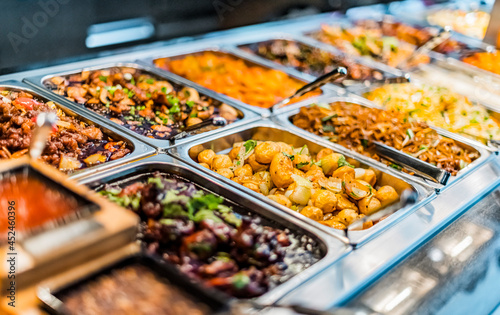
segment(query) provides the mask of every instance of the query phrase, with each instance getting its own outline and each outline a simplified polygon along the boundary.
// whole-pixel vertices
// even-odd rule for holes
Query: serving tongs
[[[58,119],[57,115],[54,113],[46,113],[44,112],[39,114],[36,118],[36,127],[34,131],[29,150],[29,158],[32,160],[36,160],[40,157],[42,153],[45,148],[47,141]]]
[[[370,215],[367,215],[362,218],[357,220],[353,222],[344,230],[346,236],[349,240],[349,232],[362,230],[365,223],[369,221],[375,222],[380,220],[391,215],[397,211],[405,208],[408,206],[415,204],[418,200],[418,193],[410,189],[405,189],[401,194],[399,201],[388,206]],[[354,246],[356,244],[351,244]]]
[[[292,95],[288,97],[273,105],[270,109],[271,112],[275,112],[280,108],[290,103],[293,99],[301,96],[309,92],[319,88],[326,84],[337,80],[346,77],[348,73],[346,67],[338,67],[332,71],[325,74],[319,77],[315,80],[307,84],[300,88]]]
[[[384,79],[376,80],[368,80],[364,82],[365,87],[379,86],[389,84],[398,84],[407,83],[411,82],[411,79],[410,74],[407,73],[403,76],[393,77]],[[352,80],[347,80],[347,79],[343,81],[344,86],[346,84],[344,83],[351,81],[356,82],[358,81]]]
[[[192,125],[186,128],[181,132],[177,134],[170,139],[171,142],[174,142],[189,135],[190,132],[209,126],[223,127],[227,125],[227,120],[222,117],[218,116],[211,119],[206,120],[200,123]]]
[[[379,142],[375,141],[370,141],[371,147],[379,156],[414,172],[420,176],[431,181],[442,185],[446,185],[451,175],[451,173],[424,161]]]
[[[438,46],[443,43],[451,37],[451,27],[447,26],[436,35],[430,38],[426,43],[422,45],[418,48],[407,58],[401,61],[395,68],[408,68],[408,65],[416,58],[421,55],[425,55],[429,54],[432,50]]]

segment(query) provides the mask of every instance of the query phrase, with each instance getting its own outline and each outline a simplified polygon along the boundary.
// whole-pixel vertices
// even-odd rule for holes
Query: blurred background
[[[121,0],[3,0],[0,15],[1,25],[0,74],[90,58],[129,47],[161,40],[190,36],[247,25],[332,11],[344,11],[352,7],[378,3],[386,3],[391,1],[363,0],[359,1],[345,0],[166,0],[145,0],[141,1]]]

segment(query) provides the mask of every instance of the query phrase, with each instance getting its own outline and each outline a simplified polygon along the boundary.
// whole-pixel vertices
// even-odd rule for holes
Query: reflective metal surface
[[[241,51],[241,54],[268,61],[268,60],[263,57],[248,52],[244,50],[245,46],[275,40],[284,40],[320,50],[336,56],[340,59],[347,58],[358,64],[380,72],[384,78],[396,78],[402,75],[401,71],[384,65],[380,66],[369,62],[365,59],[354,56],[348,55],[329,45],[318,45],[317,41],[301,34],[277,32],[275,33],[262,32],[262,33],[249,34],[241,38],[236,36],[230,44],[233,45]],[[296,75],[308,80],[312,80],[316,77],[299,71],[290,67],[284,66],[278,63],[274,62],[275,66],[281,68],[290,73],[296,73]],[[358,87],[363,87],[367,82],[355,81],[346,86],[339,86],[336,90],[337,94],[341,95],[345,93],[340,88],[344,88],[348,91],[356,91]],[[333,84],[328,87],[335,88]]]
[[[179,59],[192,54],[197,54],[205,52],[211,52],[225,54],[241,59],[250,64],[266,68],[279,70],[286,73],[295,80],[302,81],[304,85],[315,79],[312,77],[306,77],[299,73],[289,71],[283,67],[279,67],[274,63],[250,54],[245,53],[236,48],[229,45],[208,45],[200,43],[193,45],[187,45],[182,48],[178,47],[174,49],[165,50],[163,53],[159,53],[150,58],[140,60],[141,63],[151,67],[156,59],[164,58]],[[222,95],[230,102],[257,112],[264,116],[270,116],[270,109],[254,106],[233,98],[229,96],[217,93],[218,95]],[[161,74],[165,73],[179,81],[189,83],[199,91],[203,91],[207,90],[215,92],[198,84],[173,73],[167,71],[155,66],[157,73]],[[343,89],[328,85],[321,89],[324,95],[344,93]],[[312,97],[296,104],[301,104],[318,97]]]
[[[118,165],[127,163],[155,154],[156,152],[154,148],[129,137],[120,130],[114,126],[96,119],[91,115],[77,107],[66,104],[66,102],[61,102],[56,98],[48,96],[35,90],[28,85],[21,82],[11,81],[0,82],[0,88],[25,91],[46,102],[49,101],[54,101],[55,105],[68,115],[76,118],[88,124],[97,126],[102,130],[104,134],[109,136],[118,141],[123,141],[127,143],[131,149],[132,152],[128,155],[119,159],[83,169],[70,174],[71,177],[76,178],[81,178],[93,173],[112,168]]]
[[[227,131],[215,136],[207,137],[187,144],[172,147],[168,153],[194,167],[200,171],[218,179],[226,184],[243,191],[250,197],[260,200],[284,211],[288,216],[302,219],[319,229],[342,240],[347,243],[359,245],[374,237],[410,213],[435,197],[433,189],[427,185],[420,184],[386,167],[382,171],[379,165],[363,156],[358,156],[343,147],[329,143],[324,143],[311,138],[308,139],[296,132],[278,125],[268,120],[262,120],[231,131]],[[296,147],[307,145],[311,152],[317,152],[322,148],[327,147],[348,157],[353,158],[361,162],[362,166],[374,169],[377,174],[377,185],[392,185],[399,194],[406,189],[410,189],[418,193],[418,200],[416,204],[400,210],[368,229],[360,231],[350,231],[348,237],[341,231],[323,225],[305,217],[299,213],[272,201],[265,196],[255,192],[199,165],[194,159],[202,150],[210,148],[217,153],[223,153],[228,151],[234,143],[250,139],[272,141],[281,141]]]
[[[66,98],[51,91],[43,84],[54,76],[68,76],[74,74],[80,73],[85,70],[91,71],[116,67],[125,67],[137,69],[166,80],[175,85],[193,87],[189,82],[180,82],[168,75],[168,73],[159,73],[151,67],[131,62],[119,62],[114,63],[78,68],[72,68],[71,65],[64,71],[56,73],[50,73],[28,78],[25,81],[33,86],[42,93],[53,98],[58,100],[59,103],[66,104],[79,108],[90,116],[95,117],[96,120],[102,121],[108,124],[110,120],[96,113],[82,105],[71,101]],[[112,123],[114,127],[129,135],[160,149],[164,149],[170,146],[174,143],[182,143],[188,141],[193,137],[199,137],[204,133],[192,135],[181,139],[173,140],[166,140],[150,138],[137,133],[116,123]],[[223,128],[229,128],[238,126],[255,119],[259,116],[254,112],[238,106],[229,101],[221,100],[217,93],[207,89],[207,91],[201,91],[203,95],[234,107],[238,111],[241,118],[233,123],[229,124]],[[218,129],[207,131],[206,134],[212,134],[218,132]]]
[[[452,84],[444,83],[444,87],[446,87],[458,94],[468,97],[473,104],[483,107],[488,110],[489,114],[494,117],[500,116],[500,107],[494,106],[486,102],[481,102],[479,98],[474,95],[470,95],[470,93],[462,93],[462,90],[460,86],[453,86]],[[443,86],[443,80],[445,83],[447,79],[440,78],[441,80],[432,79],[429,72],[427,76],[421,73],[413,74],[408,73],[406,76],[412,83],[418,86],[419,85]],[[478,141],[469,140],[476,144],[476,146],[480,146],[484,147],[486,143],[490,146],[489,150],[495,151],[497,146],[489,141],[491,139],[470,136]],[[353,94],[363,97],[365,93],[371,92],[385,83],[379,83],[371,86],[360,89]],[[452,132],[436,127],[431,126],[440,133],[444,131],[451,134]],[[374,102],[368,100],[369,103],[378,108],[384,108]],[[456,135],[465,139],[470,139],[458,134]],[[468,87],[472,89],[474,87]]]
[[[321,245],[324,257],[313,265],[289,280],[256,299],[259,304],[273,303],[289,292],[296,289],[310,278],[317,274],[345,255],[352,249],[338,240],[309,225],[302,220],[290,216],[260,200],[250,199],[238,190],[228,187],[218,180],[192,170],[188,165],[178,161],[167,155],[161,155],[148,158],[138,163],[134,163],[114,170],[105,174],[100,174],[85,179],[80,182],[92,188],[107,183],[118,182],[122,179],[126,181],[141,174],[158,171],[177,175],[213,192],[220,195],[252,212],[260,215],[272,222],[276,222],[281,226],[297,232],[306,234],[317,240]]]
[[[331,142],[319,136],[297,127],[289,119],[298,113],[299,109],[297,108],[272,117],[278,123],[286,128],[314,140],[323,145],[327,145],[334,146],[338,150],[342,149],[351,152],[350,154],[356,157],[356,159],[368,159],[382,169],[398,173],[399,176],[442,190],[443,186],[422,177],[412,176],[404,172],[396,170],[380,162],[374,160],[356,152],[352,151],[337,144]],[[437,128],[433,128],[442,136],[450,138],[456,141],[458,145],[471,150],[477,150],[480,154],[479,158],[458,172],[456,176],[461,176],[471,171],[485,161],[491,153],[492,149],[485,146],[480,143],[453,133]],[[348,97],[326,97],[319,100],[319,102],[328,103],[341,102],[352,103],[367,107],[377,108],[381,108],[380,106],[356,95],[352,95]],[[454,181],[453,175],[449,181]]]
[[[482,164],[474,173],[463,176],[452,183],[450,187],[429,203],[412,213],[394,227],[386,231],[374,240],[355,250],[343,259],[314,278],[308,283],[303,286],[301,291],[293,292],[280,300],[279,304],[298,303],[302,305],[326,309],[336,306],[344,305],[377,279],[381,278],[399,262],[422,245],[426,241],[466,211],[494,187],[499,184],[500,168],[500,159],[496,156],[490,156],[487,163]],[[435,284],[433,279],[423,280],[422,276],[415,276],[410,273],[409,277],[417,281],[425,281],[420,289],[422,294]],[[473,306],[483,298],[483,293],[469,297],[476,302],[469,304]],[[488,282],[497,284],[498,277],[494,277]],[[498,295],[494,296],[490,291],[490,298],[498,301]],[[471,266],[482,266],[478,260],[478,264],[471,262]],[[472,312],[478,315],[482,312]],[[384,288],[384,292],[390,292]]]
[[[200,37],[152,44],[133,51],[101,57],[96,59],[1,76],[2,81],[28,79],[32,92],[60,104],[62,108],[85,121],[94,122],[115,138],[123,139],[135,146],[133,153],[122,159],[77,172],[72,176],[85,183],[110,181],[142,171],[165,167],[170,172],[181,172],[188,177],[201,181],[206,187],[283,224],[296,227],[320,238],[327,250],[325,258],[306,271],[259,299],[262,303],[278,301],[282,305],[298,304],[311,308],[325,310],[335,306],[351,307],[354,299],[385,275],[413,252],[417,252],[430,239],[464,213],[472,212],[467,222],[458,224],[451,237],[437,238],[434,244],[439,251],[429,249],[420,269],[401,267],[398,278],[379,288],[384,294],[373,291],[362,308],[371,307],[384,312],[409,310],[416,307],[415,300],[409,298],[428,296],[438,287],[443,276],[453,275],[447,295],[441,295],[446,301],[439,311],[443,313],[457,312],[453,305],[467,305],[462,309],[470,313],[487,312],[489,307],[499,300],[497,290],[499,271],[493,267],[494,255],[480,251],[488,246],[498,249],[498,228],[496,222],[490,226],[482,219],[485,212],[467,210],[482,199],[486,193],[500,184],[500,161],[495,148],[489,148],[477,142],[437,128],[438,134],[454,139],[466,147],[477,149],[482,156],[463,170],[444,187],[426,181],[398,171],[297,128],[288,119],[302,106],[318,101],[343,101],[378,107],[372,103],[353,94],[339,99],[334,95],[346,95],[346,90],[333,86],[325,86],[326,95],[286,107],[268,120],[260,118],[271,114],[267,111],[241,103],[152,66],[151,61],[158,57],[173,56],[207,49],[224,50],[258,64],[284,71],[296,78],[309,82],[313,77],[239,50],[238,45],[277,37],[297,40],[330,52],[341,54],[336,48],[304,36],[324,23],[348,23],[347,18],[329,13],[288,21],[280,21],[209,34]],[[420,198],[416,205],[399,211],[366,231],[355,231],[347,238],[343,233],[324,226],[288,209],[280,207],[259,195],[196,164],[189,154],[192,147],[214,144],[219,151],[229,148],[235,140],[245,140],[259,130],[266,131],[265,136],[270,139],[285,138],[319,147],[328,147],[378,170],[391,182],[415,189]],[[48,91],[41,84],[41,80],[46,76],[106,65],[119,64],[127,60],[139,60],[135,65],[179,84],[196,87],[199,92],[218,99],[244,112],[247,118],[238,125],[185,139],[168,149],[168,155],[162,149],[157,156],[137,161],[157,151],[139,140],[138,134],[120,128],[99,116]],[[499,101],[500,77],[464,64],[454,59],[432,54],[432,63],[413,70],[412,77],[420,75],[419,71],[427,71],[428,75],[437,77],[438,71],[449,71],[438,78],[443,82],[458,78],[460,92],[468,88],[491,110]],[[382,70],[397,77],[405,73],[365,58],[359,58],[360,63]],[[490,209],[500,196],[495,194],[472,209]],[[471,40],[468,44],[479,49],[487,50],[491,48]],[[14,88],[30,89],[27,85],[16,82],[6,82]],[[437,310],[430,301],[421,304],[428,310]],[[485,89],[480,90],[462,79],[467,78]],[[457,280],[463,272],[470,281]],[[361,85],[359,90],[348,90],[357,94],[367,88]],[[405,287],[397,279],[406,279]],[[157,144],[164,150],[170,145]],[[455,34],[452,38],[464,38]],[[492,93],[482,92],[490,88]],[[344,244],[353,244],[353,249]],[[477,301],[488,302],[479,305]]]
[[[363,306],[385,314],[406,314],[410,313],[429,314],[485,314],[491,312],[496,306],[500,284],[497,280],[500,276],[500,190],[497,188],[470,209],[461,217],[423,246],[413,253],[396,267],[357,297],[348,303],[349,306]],[[473,295],[482,295],[481,303],[474,303]]]

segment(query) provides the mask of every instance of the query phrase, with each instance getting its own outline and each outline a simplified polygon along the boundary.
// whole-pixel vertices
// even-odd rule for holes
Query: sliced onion
[[[260,185],[259,183],[259,186],[261,193],[265,195],[266,197],[269,193],[269,190],[267,185],[265,183],[261,183]]]
[[[307,187],[305,188],[311,189],[313,188],[312,184],[310,181],[303,177],[296,174],[292,174],[291,176],[294,180],[298,186]]]
[[[361,178],[365,175],[366,171],[365,169],[361,168],[356,168],[354,169],[355,171],[355,179],[357,179]]]
[[[307,205],[311,197],[311,189],[304,186],[297,186],[292,192],[289,197],[290,200],[295,203],[303,206]]]

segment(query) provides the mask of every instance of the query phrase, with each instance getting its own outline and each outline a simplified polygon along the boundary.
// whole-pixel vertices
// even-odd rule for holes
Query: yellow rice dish
[[[390,110],[409,113],[411,117],[424,121],[431,125],[468,136],[478,137],[487,140],[489,139],[500,140],[500,125],[499,121],[490,115],[489,111],[483,107],[470,101],[469,99],[446,88],[423,85],[417,85],[410,83],[402,84],[388,84],[364,94],[366,98]]]

